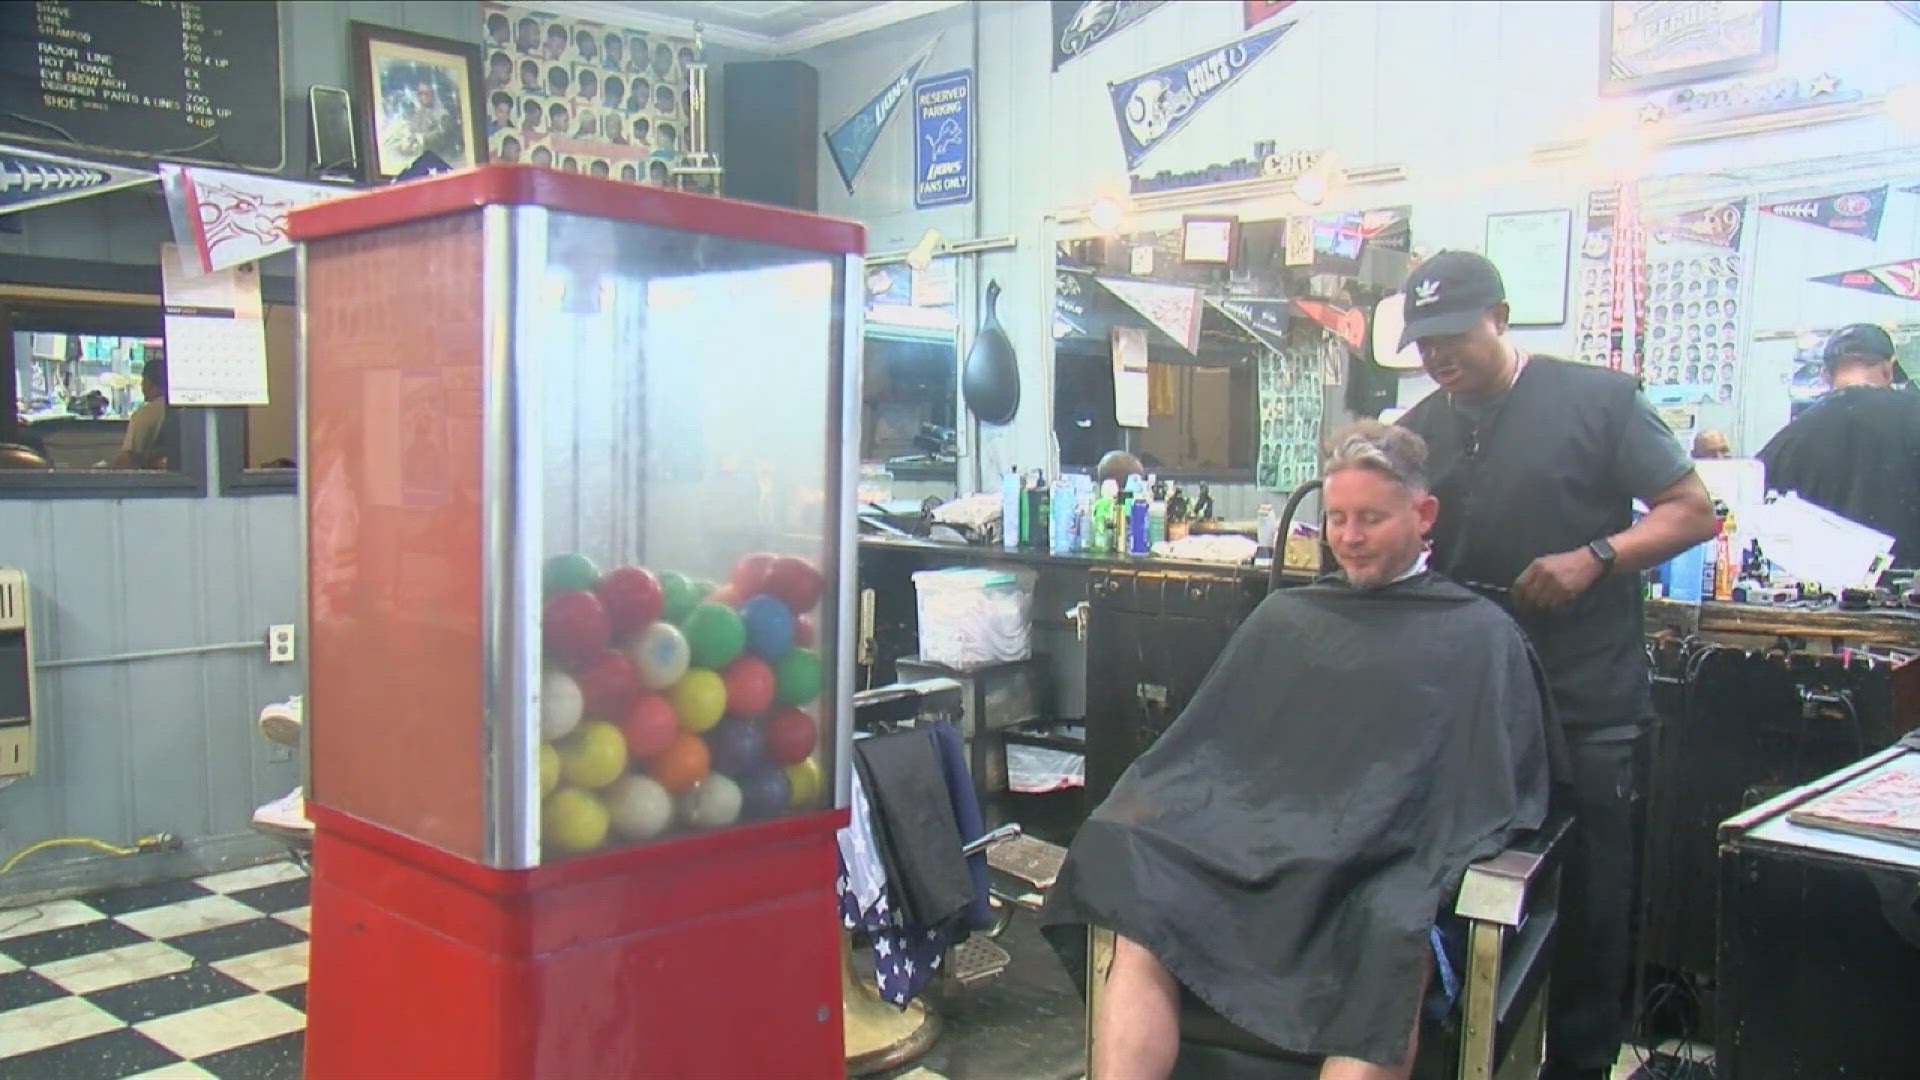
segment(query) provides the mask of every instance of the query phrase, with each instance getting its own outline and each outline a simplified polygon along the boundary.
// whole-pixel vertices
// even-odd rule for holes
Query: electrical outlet
[[[295,627],[291,624],[277,624],[269,627],[268,636],[269,663],[292,663],[295,659]]]

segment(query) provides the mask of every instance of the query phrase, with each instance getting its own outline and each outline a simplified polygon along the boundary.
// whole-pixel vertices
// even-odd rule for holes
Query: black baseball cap
[[[1407,278],[1404,295],[1404,327],[1400,342],[1400,348],[1427,337],[1462,333],[1471,328],[1487,310],[1506,299],[1503,280],[1496,266],[1484,256],[1468,251],[1441,251],[1423,261]]]
[[[1824,366],[1830,369],[1843,357],[1854,355],[1870,356],[1882,359],[1892,359],[1896,353],[1890,334],[1881,327],[1873,324],[1859,323],[1846,326],[1835,332],[1828,338],[1823,351]]]

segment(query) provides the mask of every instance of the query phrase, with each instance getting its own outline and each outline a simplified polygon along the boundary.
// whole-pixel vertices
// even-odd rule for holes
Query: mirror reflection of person
[[[1770,491],[1797,491],[1804,499],[1895,538],[1893,553],[1896,567],[1920,567],[1920,396],[1893,387],[1895,346],[1886,330],[1871,324],[1852,324],[1834,333],[1822,353],[1824,376],[1832,389],[1777,433],[1760,452]]]
[[[1709,459],[1726,459],[1732,457],[1730,441],[1723,431],[1708,429],[1698,433],[1693,441],[1692,456],[1695,460]]]
[[[150,470],[168,468],[164,449],[161,445],[162,429],[167,416],[166,393],[167,380],[164,357],[151,357],[144,363],[141,382],[143,403],[129,419],[120,450],[112,462],[113,468]]]

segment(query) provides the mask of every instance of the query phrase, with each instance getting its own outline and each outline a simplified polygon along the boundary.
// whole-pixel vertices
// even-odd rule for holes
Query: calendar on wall
[[[269,401],[265,330],[257,262],[203,274],[194,274],[171,244],[162,246],[162,275],[167,366],[167,404],[177,406],[268,405]]]

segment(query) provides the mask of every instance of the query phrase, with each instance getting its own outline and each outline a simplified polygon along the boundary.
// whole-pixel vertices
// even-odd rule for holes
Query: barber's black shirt
[[[1474,406],[1439,390],[1417,404],[1400,422],[1426,439],[1440,512],[1433,534],[1434,568],[1471,587],[1507,589],[1538,556],[1571,551],[1630,526],[1633,499],[1649,500],[1692,471],[1691,461],[1630,376],[1606,369],[1537,355],[1526,364],[1511,389],[1496,402]],[[1604,576],[1557,614],[1514,614],[1542,659],[1562,724],[1572,730],[1629,729],[1651,717],[1638,575]],[[1490,596],[1511,611],[1510,594],[1497,590]]]
[[[1895,537],[1894,555],[1896,566],[1920,566],[1920,395],[1889,388],[1857,386],[1837,390],[1818,401],[1774,436],[1758,455],[1766,467],[1768,489],[1798,492],[1803,498],[1857,522]]]

